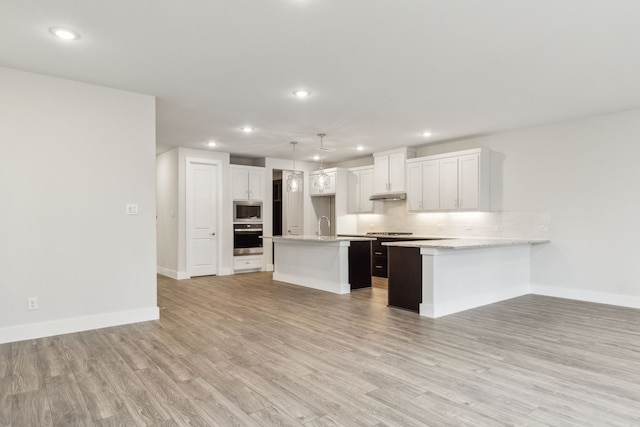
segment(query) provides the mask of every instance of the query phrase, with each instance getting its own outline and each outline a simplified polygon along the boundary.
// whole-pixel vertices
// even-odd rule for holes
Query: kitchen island
[[[435,318],[530,293],[530,258],[532,244],[547,243],[549,240],[521,239],[447,239],[445,240],[426,240],[391,242],[382,243],[389,248],[388,276],[389,306],[417,311],[424,316]]]
[[[371,244],[372,238],[360,237],[345,237],[304,235],[302,236],[274,236],[274,268],[273,279],[284,282],[340,294],[350,293],[352,289],[371,287]]]

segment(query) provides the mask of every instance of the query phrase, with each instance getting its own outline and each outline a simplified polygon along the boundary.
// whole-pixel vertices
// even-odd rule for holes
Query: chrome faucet
[[[321,223],[323,219],[325,219],[327,223],[328,228],[330,229],[331,226],[329,218],[326,216],[322,216],[318,219],[317,234],[319,236],[321,236]]]

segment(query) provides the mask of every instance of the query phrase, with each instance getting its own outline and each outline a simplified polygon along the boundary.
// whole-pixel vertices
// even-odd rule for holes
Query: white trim
[[[282,273],[274,271],[273,276],[273,280],[315,289],[338,294],[347,294],[351,292],[351,288],[349,283],[340,283],[336,284],[335,282],[329,280],[325,280],[321,278],[301,277],[294,274]]]
[[[150,307],[142,309],[110,313],[52,321],[0,328],[0,344],[5,343],[52,336],[90,330],[159,319],[159,311],[158,307]]]
[[[164,276],[174,279],[179,280],[189,279],[191,278],[187,273],[186,271],[178,271],[171,269],[163,267],[157,266],[157,273]]]
[[[475,308],[522,296],[529,294],[529,287],[526,283],[515,288],[503,289],[481,294],[476,294],[469,298],[465,298],[455,301],[438,304],[437,309],[432,305],[421,303],[419,307],[419,314],[431,318],[436,318],[463,311]]]
[[[218,268],[218,274],[216,275],[221,276],[232,275],[234,274],[234,270],[230,268]]]
[[[588,302],[613,305],[632,308],[640,308],[640,297],[625,295],[592,291],[543,285],[535,285],[531,284],[531,294],[569,299]]]
[[[222,250],[225,232],[222,223],[222,207],[223,203],[222,196],[222,168],[223,164],[222,160],[193,157],[186,156],[185,159],[185,239],[186,279],[191,277],[189,270],[191,264],[190,259],[191,255],[190,250],[190,236],[191,232],[190,225],[189,204],[191,192],[190,186],[191,182],[190,165],[195,164],[204,164],[216,166],[216,170],[217,190],[216,194],[217,198],[217,213],[216,217],[217,249],[217,275],[220,275],[221,267],[223,264]]]

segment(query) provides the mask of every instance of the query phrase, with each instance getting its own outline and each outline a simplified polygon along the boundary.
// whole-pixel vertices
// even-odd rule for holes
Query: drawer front
[[[243,257],[234,257],[234,270],[238,271],[239,270],[262,269],[262,257],[245,256]]]
[[[387,277],[387,259],[386,255],[384,256],[380,256],[372,255],[372,275],[379,277]]]

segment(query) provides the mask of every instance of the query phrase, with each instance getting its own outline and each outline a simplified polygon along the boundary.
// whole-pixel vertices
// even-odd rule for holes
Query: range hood
[[[402,192],[397,192],[399,193],[391,193],[375,194],[370,196],[369,200],[376,201],[374,200],[388,201],[401,200],[405,200],[406,198],[406,193]]]

